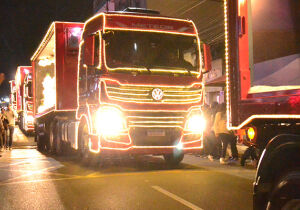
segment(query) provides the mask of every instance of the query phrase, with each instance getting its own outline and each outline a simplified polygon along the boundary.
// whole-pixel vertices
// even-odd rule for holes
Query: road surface
[[[188,154],[181,165],[175,169],[168,168],[160,157],[149,156],[136,158],[122,157],[104,160],[101,165],[84,166],[76,155],[57,157],[42,154],[35,149],[32,137],[24,137],[17,129],[16,134],[16,141],[13,151],[1,152],[0,165],[0,209],[211,209],[252,209],[252,183],[254,178],[255,170],[250,168],[242,168],[238,166],[220,165],[217,161],[213,162]]]

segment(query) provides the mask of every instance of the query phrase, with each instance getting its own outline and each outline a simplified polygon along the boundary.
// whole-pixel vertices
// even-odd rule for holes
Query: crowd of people
[[[221,164],[236,163],[238,160],[237,139],[233,132],[227,129],[226,108],[225,104],[218,104],[216,101],[209,106],[204,104],[203,110],[203,114],[206,120],[206,128],[204,133],[203,144],[203,150],[201,155],[205,157],[212,161],[215,160],[219,160]],[[231,152],[231,156],[226,159],[227,149],[228,145],[230,145]]]
[[[7,107],[7,109],[3,108],[1,108],[0,119],[0,150],[1,152],[5,150],[10,150],[12,149],[13,135],[14,131],[16,114],[14,112],[11,108],[12,107]]]

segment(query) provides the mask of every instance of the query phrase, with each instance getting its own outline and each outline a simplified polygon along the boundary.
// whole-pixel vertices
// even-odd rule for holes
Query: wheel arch
[[[288,134],[281,134],[273,137],[264,150],[261,156],[257,170],[254,185],[254,195],[258,197],[254,201],[254,206],[256,206],[266,205],[267,200],[271,192],[274,188],[276,183],[286,174],[293,168],[299,166],[300,156],[300,135]]]

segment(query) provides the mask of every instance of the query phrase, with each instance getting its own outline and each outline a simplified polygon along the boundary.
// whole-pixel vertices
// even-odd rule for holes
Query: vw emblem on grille
[[[152,90],[152,98],[157,101],[161,100],[163,98],[164,94],[162,90],[158,88],[156,88]]]

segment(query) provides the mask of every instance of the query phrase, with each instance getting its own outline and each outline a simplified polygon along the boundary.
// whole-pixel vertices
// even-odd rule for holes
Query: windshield
[[[197,39],[195,36],[178,35],[161,33],[138,32],[132,31],[109,31],[105,34],[106,60],[108,67],[113,68],[127,67],[132,68],[160,69],[169,69],[176,70],[199,71],[199,55]]]

